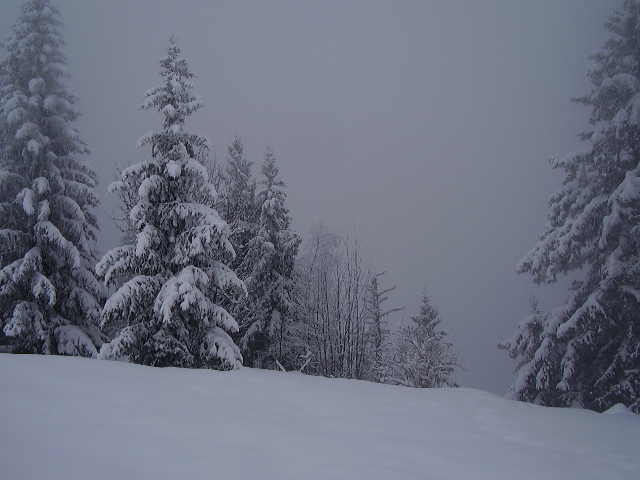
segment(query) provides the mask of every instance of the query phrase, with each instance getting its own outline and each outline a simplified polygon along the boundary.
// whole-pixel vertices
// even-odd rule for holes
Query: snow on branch
[[[225,331],[218,327],[213,327],[206,336],[201,348],[201,353],[205,358],[218,359],[222,362],[222,368],[230,370],[242,368],[242,356],[240,351],[231,338]]]
[[[154,311],[161,316],[163,322],[167,324],[172,323],[173,313],[178,305],[182,311],[186,311],[194,307],[203,315],[208,311],[208,302],[206,297],[203,292],[209,282],[209,278],[203,271],[196,267],[192,266],[187,266],[176,276],[170,277],[162,287],[154,302]]]
[[[57,340],[57,347],[60,354],[69,355],[97,357],[98,353],[93,341],[87,334],[87,333],[77,326],[73,325],[63,325],[56,328],[54,332]]]
[[[55,287],[49,279],[40,272],[36,272],[33,277],[32,283],[33,283],[31,290],[35,298],[45,301],[49,307],[54,305],[56,301],[56,291]]]
[[[124,284],[107,300],[102,313],[103,317],[101,324],[102,328],[110,321],[115,318],[122,318],[139,319],[140,321],[147,316],[149,312],[145,312],[144,299],[151,295],[155,298],[162,285],[161,279],[155,276],[138,275]]]

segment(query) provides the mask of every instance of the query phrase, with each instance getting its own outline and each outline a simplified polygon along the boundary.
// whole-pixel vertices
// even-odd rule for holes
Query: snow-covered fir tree
[[[176,39],[172,37],[166,50],[166,57],[160,60],[162,76],[164,83],[146,92],[142,109],[155,108],[164,115],[164,129],[160,132],[151,132],[139,139],[139,146],[151,145],[151,158],[124,169],[121,180],[109,185],[111,193],[134,188],[137,192],[137,202],[130,212],[131,221],[137,231],[135,242],[117,247],[106,254],[96,268],[108,287],[114,286],[118,289],[107,301],[102,314],[103,327],[122,321],[123,327],[117,336],[100,350],[100,358],[127,358],[133,362],[147,365],[226,369],[240,368],[242,360],[241,355],[229,334],[237,331],[237,323],[221,304],[228,295],[243,294],[244,285],[226,264],[235,254],[229,240],[230,228],[213,207],[217,193],[202,162],[208,148],[208,142],[204,137],[184,131],[185,119],[203,105],[193,93],[192,74],[186,61],[179,58],[180,52]]]
[[[246,273],[246,283],[249,295],[249,313],[243,320],[240,344],[248,366],[274,368],[276,361],[283,362],[285,354],[284,347],[288,327],[292,319],[295,287],[293,277],[293,271],[301,239],[290,229],[291,218],[285,204],[285,183],[279,178],[275,155],[272,148],[268,147],[261,166],[261,172],[264,178],[255,199],[259,214],[256,234],[247,243],[239,270]]]
[[[80,116],[73,106],[77,99],[65,86],[64,79],[68,76],[58,9],[47,0],[31,0],[23,5],[12,36],[5,44],[8,55],[1,65],[0,120],[0,243],[0,342],[5,350],[17,352],[95,356],[104,339],[97,326],[104,298],[103,287],[94,274],[97,221],[92,209],[99,202],[94,190],[97,183],[96,171],[80,156],[90,153],[72,123]]]
[[[236,254],[230,265],[242,281],[247,280],[254,266],[249,262],[245,261],[248,243],[256,234],[258,230],[259,212],[255,199],[256,191],[256,183],[251,174],[252,163],[244,155],[244,147],[240,135],[235,135],[233,142],[228,147],[227,167],[221,171],[220,180],[221,200],[219,204],[222,217],[229,224],[231,232],[230,241]],[[240,340],[247,329],[256,318],[255,308],[251,298],[245,297],[242,301],[232,302],[225,306],[234,317],[241,328],[237,336]]]
[[[519,264],[518,271],[532,274],[536,283],[553,283],[559,274],[575,273],[581,280],[574,282],[566,303],[548,312],[541,312],[536,308],[531,316],[523,320],[512,337],[500,345],[519,361],[518,376],[511,393],[514,398],[550,406],[578,406],[601,411],[621,402],[640,414],[640,141],[640,1],[626,0],[605,24],[611,34],[601,50],[592,55],[589,74],[593,87],[590,93],[577,101],[591,107],[591,128],[581,136],[589,144],[585,149],[551,161],[554,167],[564,170],[563,186],[550,198],[550,212],[539,242]]]
[[[448,334],[439,328],[441,318],[438,310],[431,302],[425,290],[423,296],[419,314],[410,317],[414,325],[403,325],[395,334],[392,346],[386,353],[381,368],[381,381],[388,383],[417,388],[436,388],[446,386],[456,386],[450,377],[456,367],[461,367],[461,362],[458,354],[452,350],[452,344],[444,339]]]
[[[230,240],[236,253],[236,257],[232,263],[232,267],[246,266],[243,261],[245,251],[249,242],[255,235],[258,230],[259,210],[256,206],[256,183],[251,174],[252,163],[244,155],[244,146],[240,136],[236,135],[228,150],[228,164],[224,173],[224,192],[221,209],[221,214],[231,228]],[[245,278],[249,272],[243,272],[235,270],[240,278]]]

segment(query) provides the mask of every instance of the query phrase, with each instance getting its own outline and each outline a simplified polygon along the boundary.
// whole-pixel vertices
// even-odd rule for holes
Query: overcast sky
[[[206,105],[185,126],[210,138],[219,160],[224,161],[234,134],[241,134],[256,175],[267,144],[273,146],[287,191],[294,229],[305,239],[311,226],[323,220],[342,233],[357,236],[374,271],[386,270],[383,286],[397,285],[388,306],[406,305],[405,317],[417,313],[425,286],[444,319],[443,326],[468,368],[456,376],[462,385],[504,394],[514,380],[514,362],[495,344],[512,335],[518,322],[530,313],[529,297],[536,294],[542,308],[551,308],[566,299],[566,284],[536,287],[528,276],[515,274],[516,263],[534,246],[546,219],[548,198],[560,185],[561,175],[551,169],[546,159],[582,148],[576,134],[588,127],[589,110],[569,100],[589,92],[588,55],[601,46],[607,34],[602,24],[621,0],[540,0],[308,1],[258,1],[58,0],[71,76],[66,84],[80,96],[78,130],[93,152],[89,158],[101,177],[101,252],[119,245],[119,235],[106,215],[115,205],[105,192],[116,171],[150,153],[135,148],[138,137],[162,125],[161,114],[138,110],[143,93],[160,82],[158,61],[173,33],[196,76],[196,90]],[[0,39],[8,38],[22,1],[0,0]]]

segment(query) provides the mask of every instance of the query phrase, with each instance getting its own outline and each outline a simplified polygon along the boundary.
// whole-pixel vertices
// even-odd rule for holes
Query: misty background
[[[549,167],[548,156],[562,156],[583,146],[576,135],[587,127],[589,110],[569,99],[589,93],[588,55],[601,46],[607,34],[602,24],[621,2],[612,0],[526,0],[332,1],[259,1],[58,0],[71,76],[66,85],[81,98],[76,106],[83,116],[74,124],[93,153],[88,160],[100,173],[100,254],[120,244],[121,234],[108,217],[117,209],[117,198],[105,194],[117,171],[151,153],[135,147],[139,137],[162,126],[161,114],[138,110],[144,92],[161,82],[159,62],[171,34],[177,35],[182,53],[197,76],[193,83],[206,106],[189,119],[185,129],[205,135],[223,166],[234,134],[241,135],[256,178],[267,145],[273,146],[288,197],[293,229],[305,240],[312,225],[322,221],[341,234],[358,239],[373,272],[386,270],[382,287],[397,285],[386,306],[407,306],[391,320],[395,324],[418,312],[423,287],[443,315],[443,327],[468,368],[454,376],[462,386],[479,388],[503,395],[514,380],[514,362],[495,345],[513,334],[518,322],[530,313],[529,297],[535,295],[546,310],[565,300],[567,281],[544,287],[534,285],[530,277],[514,273],[518,262],[535,244],[547,217],[547,199],[560,186],[561,176]],[[0,0],[0,39],[7,39],[20,11],[22,0]]]

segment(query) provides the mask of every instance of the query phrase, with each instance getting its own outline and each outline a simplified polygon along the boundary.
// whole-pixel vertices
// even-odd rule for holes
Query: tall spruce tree
[[[513,337],[499,345],[519,361],[518,376],[512,391],[513,398],[551,406],[578,406],[601,411],[621,402],[640,414],[640,73],[640,1],[626,0],[605,24],[611,35],[601,50],[591,56],[589,75],[593,85],[591,92],[577,101],[591,107],[591,128],[581,135],[590,144],[583,150],[552,161],[553,166],[565,171],[563,186],[550,198],[550,213],[539,242],[519,264],[518,271],[532,274],[536,283],[553,283],[558,275],[574,272],[582,279],[574,283],[566,303],[546,313],[535,308],[531,316],[521,322]]]
[[[261,183],[262,187],[255,198],[258,209],[258,230],[247,244],[243,262],[238,268],[247,274],[246,281],[251,314],[245,318],[241,339],[241,348],[249,366],[274,368],[277,361],[283,361],[285,340],[288,324],[292,320],[294,287],[293,270],[300,242],[300,238],[291,230],[289,212],[285,205],[286,195],[284,191],[285,183],[279,178],[275,155],[272,148],[268,147],[261,166],[261,171],[264,179]]]
[[[77,99],[63,84],[67,73],[58,9],[47,0],[29,0],[22,8],[12,36],[5,44],[8,55],[1,65],[0,122],[0,244],[0,344],[5,344],[4,349],[15,352],[95,356],[104,339],[97,327],[104,295],[102,286],[93,273],[96,257],[95,247],[97,220],[91,209],[99,202],[94,190],[97,183],[97,174],[80,156],[90,152],[72,124],[80,116],[73,106]]]
[[[240,136],[236,135],[228,150],[228,162],[224,177],[224,196],[222,202],[222,216],[230,226],[231,230],[230,240],[236,253],[236,257],[232,263],[232,267],[237,268],[244,264],[243,260],[245,251],[250,240],[257,233],[259,217],[255,202],[256,190],[256,183],[251,174],[252,163],[244,155],[244,146]],[[249,272],[235,271],[240,278],[245,278]]]
[[[155,108],[164,115],[164,129],[160,132],[151,132],[139,139],[139,146],[151,145],[151,158],[123,170],[121,180],[110,185],[110,191],[137,190],[137,202],[130,212],[130,218],[137,232],[135,243],[119,246],[107,253],[97,267],[97,272],[107,285],[119,287],[107,302],[102,314],[104,327],[124,319],[125,324],[116,338],[101,349],[100,358],[126,357],[133,362],[147,365],[226,369],[240,368],[242,360],[239,350],[229,335],[238,328],[232,316],[220,305],[227,295],[242,292],[244,285],[226,264],[233,256],[228,225],[213,207],[217,193],[202,162],[208,149],[208,142],[203,136],[186,132],[183,128],[187,117],[203,106],[193,93],[192,74],[186,61],[179,58],[180,52],[176,39],[172,37],[168,44],[166,57],[160,60],[163,84],[146,92],[142,109]]]
[[[252,178],[251,171],[252,162],[244,156],[244,147],[240,135],[235,135],[234,140],[228,147],[227,165],[221,176],[222,199],[220,203],[221,214],[230,227],[230,241],[236,254],[230,265],[242,281],[247,280],[254,266],[245,260],[249,242],[256,234],[258,229],[259,213],[255,203],[256,181]],[[248,327],[255,321],[256,315],[252,299],[246,297],[240,301],[227,304],[228,311],[234,316],[239,325],[238,339],[242,338]]]

